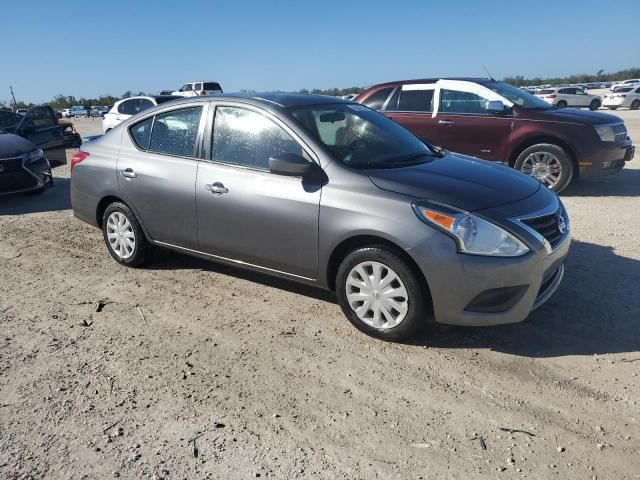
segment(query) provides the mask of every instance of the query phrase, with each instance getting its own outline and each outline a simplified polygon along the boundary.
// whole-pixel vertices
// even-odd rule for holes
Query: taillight
[[[626,96],[626,94],[623,94],[619,95],[620,97],[625,98]]]
[[[549,95],[545,98],[548,98],[553,99],[557,97],[557,95],[553,94],[554,95]]]
[[[70,166],[70,173],[72,173],[74,166],[86,159],[90,154],[88,152],[80,151],[78,153],[74,155],[71,159]]]
[[[204,90],[200,92],[201,97],[202,96],[205,96],[206,94],[206,90],[205,92]]]

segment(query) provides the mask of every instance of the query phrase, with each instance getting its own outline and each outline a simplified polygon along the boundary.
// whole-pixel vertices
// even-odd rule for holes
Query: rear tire
[[[594,111],[600,108],[601,104],[601,102],[595,99],[593,100],[592,100],[589,106],[590,111]]]
[[[557,193],[563,190],[572,180],[574,173],[574,164],[568,152],[558,145],[545,143],[547,144],[537,144],[527,148],[518,156],[514,164],[514,168],[539,180],[546,187]]]
[[[346,256],[340,265],[336,277],[336,295],[343,312],[349,321],[359,330],[373,337],[391,341],[397,341],[408,338],[426,324],[428,312],[425,292],[417,275],[409,265],[392,249],[382,246],[371,246],[357,249]]]
[[[567,103],[566,101],[562,100],[561,100],[557,102],[556,107],[561,108],[566,108],[568,104]]]
[[[127,205],[121,202],[114,202],[105,209],[102,220],[103,237],[108,250],[114,259],[120,264],[131,267],[137,267],[142,265],[145,261],[151,247],[147,241],[138,221],[133,213]]]
[[[636,99],[637,100],[634,100],[630,106],[631,111],[632,110],[636,110],[640,109],[640,100]]]

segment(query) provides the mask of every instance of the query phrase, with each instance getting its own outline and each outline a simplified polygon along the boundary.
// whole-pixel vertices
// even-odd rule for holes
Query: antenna
[[[14,106],[17,107],[17,103],[15,97],[12,86],[10,86],[10,89],[13,100]]]
[[[489,77],[489,78],[491,81],[495,81],[495,80],[491,74],[489,72],[487,68],[483,65],[482,66],[482,67]]]

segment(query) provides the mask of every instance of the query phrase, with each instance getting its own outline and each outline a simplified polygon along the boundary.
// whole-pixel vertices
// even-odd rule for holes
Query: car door
[[[437,120],[432,117],[435,87],[435,83],[427,84],[406,84],[396,88],[389,99],[385,103],[382,108],[385,115],[398,123],[410,131],[423,140],[433,144],[441,145],[442,141],[439,137],[439,130],[437,127]]]
[[[117,174],[120,191],[135,212],[144,227],[146,232],[153,240],[171,245],[194,249],[197,247],[197,230],[194,191],[197,170],[200,140],[202,135],[200,126],[203,113],[203,105],[197,105],[168,110],[140,120],[122,132],[123,138],[117,163]]]
[[[62,127],[59,124],[52,109],[46,105],[31,108],[21,119],[16,127],[16,134],[26,138],[44,151],[45,155],[50,162],[62,163],[66,162],[66,155],[64,145],[64,136]]]
[[[312,158],[291,130],[269,113],[253,107],[230,104],[221,104],[216,107],[213,121],[212,146],[209,160],[200,161],[196,185],[196,199],[199,249],[211,255],[305,278],[317,277],[318,222],[321,181],[273,174],[269,172],[269,157],[280,153],[293,153]]]
[[[584,107],[589,106],[592,96],[589,95],[583,90],[579,88],[574,89],[574,105],[578,107]]]

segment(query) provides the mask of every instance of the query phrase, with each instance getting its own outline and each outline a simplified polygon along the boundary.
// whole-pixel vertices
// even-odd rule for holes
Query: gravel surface
[[[602,180],[576,182],[562,196],[571,216],[574,239],[563,284],[552,299],[522,324],[492,328],[431,327],[409,344],[389,344],[366,337],[349,325],[330,293],[161,250],[144,270],[119,267],[107,252],[99,231],[71,217],[67,164],[54,169],[56,186],[39,197],[0,198],[0,479],[154,478],[189,479],[305,478],[310,479],[561,478],[640,479],[640,213],[640,157],[619,173]],[[640,111],[619,111],[636,143],[640,143]],[[75,122],[82,135],[101,132],[100,119],[83,119]]]

